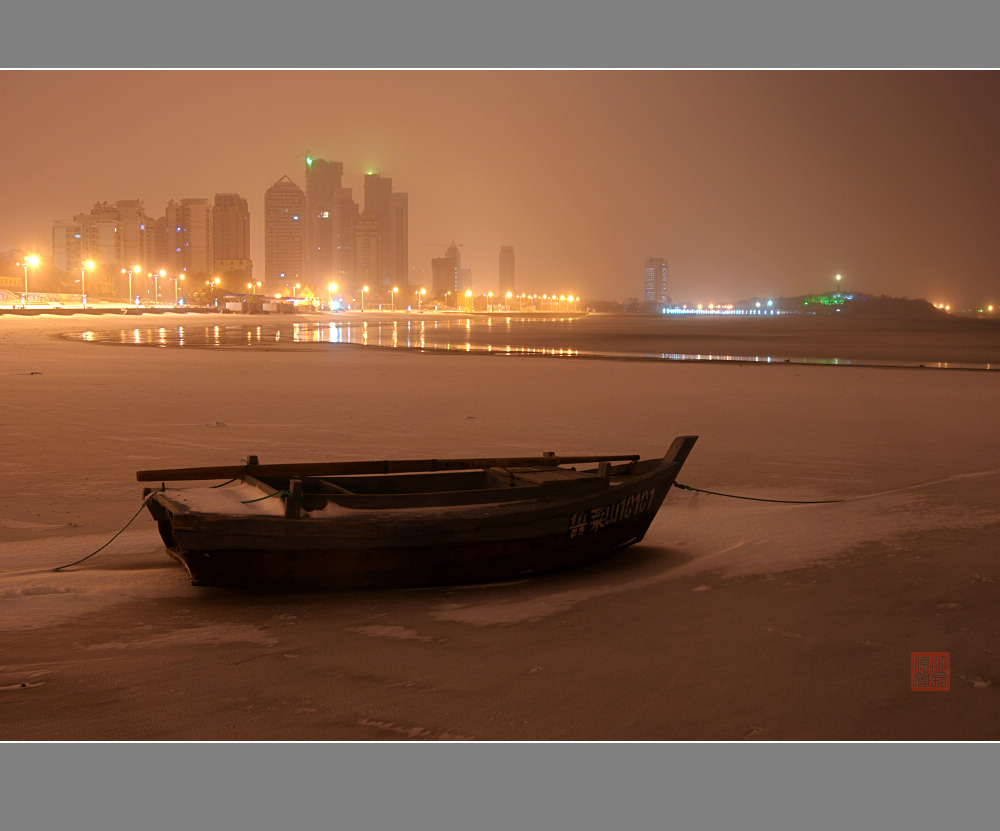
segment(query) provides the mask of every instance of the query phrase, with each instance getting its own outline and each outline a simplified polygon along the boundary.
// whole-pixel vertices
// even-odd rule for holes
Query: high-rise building
[[[264,242],[265,260],[264,266],[265,288],[266,293],[283,293],[304,280],[306,247],[306,198],[304,192],[286,175],[265,191],[264,204],[265,236]]]
[[[243,289],[252,279],[252,264],[250,254],[250,223],[248,203],[246,199],[235,193],[217,193],[214,198],[213,211],[213,270],[215,275],[220,277],[223,284],[232,290]]]
[[[335,229],[335,202],[337,191],[342,189],[343,163],[314,158],[307,153],[305,157],[305,186],[307,223],[306,228],[306,240],[308,251],[305,279],[317,287],[327,285],[337,272],[335,264],[337,247],[336,240],[341,229]]]
[[[210,277],[214,274],[212,202],[206,198],[184,198],[177,202],[170,200],[165,209],[167,251],[168,263],[166,269],[173,276],[183,274],[193,281]]]
[[[213,211],[213,246],[214,254],[217,259],[250,259],[250,221],[248,201],[236,193],[217,193],[214,198]]]
[[[53,225],[52,246],[52,262],[54,267],[60,271],[67,272],[77,264],[93,258],[85,250],[83,235],[84,229],[81,223],[75,220],[56,220]],[[111,255],[113,257],[113,248]]]
[[[651,303],[665,304],[669,303],[668,288],[668,270],[667,261],[661,258],[655,258],[651,257],[645,263],[645,301]]]
[[[502,245],[500,249],[499,258],[499,293],[501,297],[505,297],[508,292],[513,295],[515,291],[514,249],[512,245]]]
[[[359,208],[352,196],[352,188],[341,188],[335,193],[333,207],[333,244],[332,281],[342,288],[352,286],[357,283],[356,240],[357,227],[359,220]]]
[[[387,287],[394,281],[391,269],[393,265],[392,242],[392,180],[377,173],[370,173],[365,175],[364,186],[364,212],[379,220],[379,249],[380,271],[377,283]]]
[[[392,285],[404,288],[408,285],[409,279],[408,249],[409,245],[408,236],[408,193],[393,192],[390,198],[391,215],[390,222],[390,246],[391,266],[388,276]]]
[[[162,216],[154,219],[147,218],[145,222],[145,262],[149,264],[150,270],[166,269],[170,261],[168,254],[166,235],[166,217]]]
[[[56,220],[53,225],[52,248],[52,264],[56,270],[76,276],[83,263],[89,260],[96,264],[95,271],[87,277],[88,294],[92,297],[116,298],[125,297],[124,278],[121,272],[121,237],[117,220],[91,214],[81,214],[70,220]]]
[[[381,287],[381,262],[380,251],[381,225],[379,217],[366,211],[361,213],[356,226],[355,240],[356,266],[356,279],[358,287],[366,285],[372,288]]]
[[[444,257],[433,258],[431,262],[432,270],[432,284],[434,296],[440,298],[450,305],[459,305],[460,277],[462,271],[459,247],[453,242],[446,250]]]
[[[127,260],[129,268],[137,264],[145,271],[148,258],[146,252],[139,249],[140,232],[139,223],[135,221],[129,238],[132,243],[127,255],[123,247],[126,236],[119,207],[105,202],[94,203],[90,213],[75,215],[72,220],[56,220],[53,225],[52,248],[52,265],[59,271],[71,274],[76,272],[84,261],[93,260],[98,266],[88,284],[91,295],[126,296],[127,289],[121,287],[118,277]],[[138,214],[133,214],[131,219],[136,220]]]
[[[122,256],[125,262],[140,265],[145,269],[150,269],[157,265],[148,260],[147,228],[148,218],[145,213],[142,200],[135,200],[118,200],[115,204],[114,209],[119,225],[119,232],[121,236]]]

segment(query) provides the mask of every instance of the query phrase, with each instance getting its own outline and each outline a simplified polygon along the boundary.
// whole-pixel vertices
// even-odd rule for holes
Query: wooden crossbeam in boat
[[[253,464],[148,470],[136,471],[136,481],[184,481],[240,478],[246,476],[283,478],[287,477],[364,474],[380,474],[455,470],[500,467],[552,466],[620,461],[637,461],[640,457],[635,454],[618,455],[542,456],[498,458],[354,461],[320,462],[293,464]]]

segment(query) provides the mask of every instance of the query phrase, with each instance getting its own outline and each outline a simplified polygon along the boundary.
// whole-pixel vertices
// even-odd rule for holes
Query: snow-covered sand
[[[0,681],[0,739],[626,740],[999,739],[1000,567],[995,539],[1000,525],[1000,376],[996,372],[787,365],[663,363],[414,353],[353,347],[190,349],[114,346],[67,340],[66,331],[176,326],[183,316],[2,317],[0,321]],[[140,506],[136,469],[234,463],[254,452],[266,461],[562,453],[662,453],[676,434],[701,436],[679,479],[692,488],[778,500],[840,500],[810,504],[747,501],[674,489],[642,544],[588,569],[508,584],[416,591],[267,596],[191,587],[182,568],[167,556],[145,511],[103,551],[71,569],[51,570],[92,553],[122,528]],[[951,690],[936,695],[910,691],[910,654],[923,651],[951,653]],[[893,353],[928,354],[918,330]],[[711,321],[723,343],[727,322]]]

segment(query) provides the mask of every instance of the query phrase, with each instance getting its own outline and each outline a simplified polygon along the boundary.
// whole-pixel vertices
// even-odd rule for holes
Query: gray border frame
[[[4,10],[0,27],[0,61],[4,67],[31,68],[257,68],[280,67],[337,68],[646,68],[733,67],[980,68],[996,66],[995,34],[1000,23],[1000,7],[978,0],[957,0],[941,5],[897,0],[843,0],[837,3],[810,3],[799,0],[703,0],[669,4],[638,0],[596,4],[590,0],[516,0],[470,6],[467,0],[381,0],[377,3],[344,5],[305,0],[269,5],[226,0],[135,5],[128,0],[93,0],[82,4],[58,0],[39,6],[21,3]]]

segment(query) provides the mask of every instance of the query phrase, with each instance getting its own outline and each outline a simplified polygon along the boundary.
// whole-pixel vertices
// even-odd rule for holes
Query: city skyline
[[[78,125],[72,136],[32,118],[11,132],[3,162],[7,198],[0,207],[0,249],[51,251],[52,224],[97,202],[140,198],[148,207],[183,198],[235,192],[248,200],[255,275],[264,275],[264,192],[284,175],[304,188],[304,153],[344,163],[344,187],[361,188],[366,173],[376,171],[408,195],[409,255],[412,282],[431,283],[431,261],[456,240],[476,288],[497,289],[500,246],[513,244],[518,253],[518,285],[616,300],[642,296],[643,263],[652,253],[671,262],[671,296],[676,303],[771,295],[791,296],[837,288],[922,298],[960,308],[995,302],[1000,245],[992,232],[1000,207],[998,75],[989,71],[205,71],[87,70],[44,72],[9,70],[0,99],[6,112],[31,112],[58,86],[65,120]],[[182,141],[155,126],[168,90],[184,98],[190,110],[211,113],[213,128],[186,129]]]

